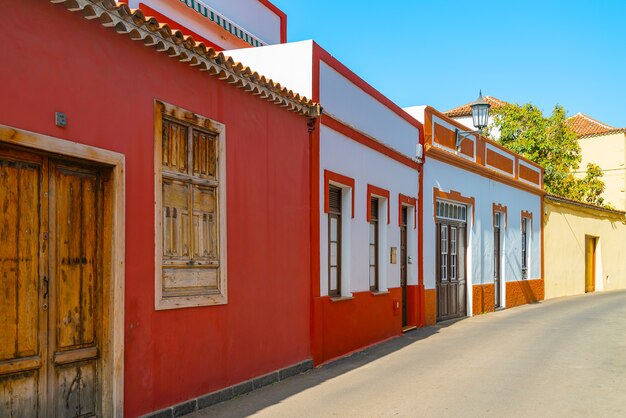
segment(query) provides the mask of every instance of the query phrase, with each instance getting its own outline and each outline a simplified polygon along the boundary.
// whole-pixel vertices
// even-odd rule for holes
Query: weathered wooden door
[[[440,222],[436,223],[437,231],[437,280],[436,284],[437,298],[437,321],[461,317],[466,315],[466,301],[467,291],[466,287],[465,260],[466,243],[465,236],[466,232],[465,223]]]
[[[0,147],[0,280],[0,416],[23,417],[81,417],[101,415],[101,372],[103,309],[101,285],[102,193],[100,171],[71,163],[56,161],[44,156]]]
[[[585,292],[595,292],[595,271],[596,249],[596,238],[587,236],[585,239]]]
[[[402,291],[402,326],[407,327],[407,271],[408,263],[407,240],[407,207],[402,207],[401,216],[401,231],[400,254],[400,271],[401,275],[400,280]]]

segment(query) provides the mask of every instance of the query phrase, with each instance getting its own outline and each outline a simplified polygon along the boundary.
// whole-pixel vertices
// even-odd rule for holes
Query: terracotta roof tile
[[[158,22],[154,17],[146,17],[140,9],[130,9],[126,3],[117,3],[113,0],[49,0],[50,2],[63,4],[69,11],[81,11],[83,16],[88,20],[98,19],[103,26],[114,28],[118,34],[127,34],[130,38],[180,61],[207,73],[261,98],[299,114],[315,117],[321,113],[321,107],[312,101],[259,74],[248,67],[209,47],[178,30],[172,30],[169,25]]]
[[[469,116],[471,115],[471,107],[470,109],[471,102],[447,111],[442,113],[450,117],[454,117]],[[506,102],[491,96],[485,96],[484,99],[490,104],[492,109],[502,107],[508,103]]]
[[[620,129],[603,123],[580,112],[575,115],[567,119],[566,122],[571,129],[576,133],[578,137],[595,136],[617,132],[625,132],[626,128]]]

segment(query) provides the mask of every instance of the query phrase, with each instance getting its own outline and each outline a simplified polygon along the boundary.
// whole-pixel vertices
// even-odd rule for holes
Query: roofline
[[[535,162],[505,147],[501,144],[479,133],[480,138],[486,142],[492,145],[517,157],[521,160],[541,170],[542,180],[544,180],[545,170],[542,166]],[[438,110],[430,105],[426,105],[425,110],[430,110],[431,112],[448,119],[447,122],[457,127],[461,130],[465,130],[468,128],[466,126],[455,120],[451,117]]]
[[[588,134],[577,136],[577,139],[581,139],[600,136],[611,135],[617,134],[620,133],[625,133],[626,135],[626,128],[616,128],[616,129],[595,133]]]
[[[218,78],[243,90],[295,113],[310,117],[319,117],[321,110],[320,105],[298,94],[263,76],[220,52],[195,41],[193,37],[184,35],[180,30],[172,31],[169,25],[160,23],[154,18],[146,18],[140,9],[132,10],[124,3],[116,4],[114,0],[49,0],[50,2],[64,4],[71,12],[81,11],[84,18],[89,20],[98,19],[104,27],[114,28],[117,33],[128,35],[132,40],[139,41],[159,52],[165,53],[169,56]]]
[[[559,196],[552,194],[546,194],[545,197],[548,200],[555,202],[564,203],[588,209],[601,211],[605,212],[622,217],[626,218],[626,212],[622,211],[599,206],[592,204],[579,201]]]
[[[394,102],[374,87],[336,58],[330,53],[316,42],[312,39],[313,51],[313,62],[323,62],[344,77],[351,83],[378,102],[394,113],[419,131],[420,141],[423,145],[424,128],[423,124],[403,110],[399,105]],[[313,100],[318,100],[319,96],[319,73],[313,77],[317,77],[318,84],[313,86]]]

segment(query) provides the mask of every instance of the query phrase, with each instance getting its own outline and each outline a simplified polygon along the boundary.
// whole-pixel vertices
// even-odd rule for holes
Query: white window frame
[[[159,101],[155,101],[154,124],[154,157],[155,245],[155,310],[161,310],[227,304],[227,237],[226,188],[227,183],[226,172],[226,129],[224,124],[196,114],[176,106]],[[219,291],[200,295],[186,296],[163,296],[163,256],[162,203],[163,199],[162,190],[162,122],[164,116],[176,120],[197,126],[216,135],[218,151],[218,198],[219,270],[218,275]]]

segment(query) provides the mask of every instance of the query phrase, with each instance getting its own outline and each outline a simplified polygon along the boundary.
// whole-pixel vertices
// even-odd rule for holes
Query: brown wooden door
[[[501,305],[501,255],[501,227],[500,229],[501,215],[497,211],[494,215],[494,300],[494,307],[498,309]]]
[[[402,207],[401,231],[400,254],[400,269],[401,275],[400,280],[402,291],[402,326],[407,327],[407,267],[408,263],[407,240],[407,207]]]
[[[585,292],[595,292],[595,273],[596,251],[596,237],[586,237],[585,240]]]
[[[437,297],[437,321],[461,317],[466,315],[466,279],[465,271],[466,231],[465,224],[459,223],[438,222],[436,226],[437,232],[437,281],[436,285]]]
[[[99,170],[54,161],[47,157],[0,148],[0,240],[0,276],[2,283],[0,294],[0,416],[25,417],[79,417],[101,415],[100,371],[102,318],[101,265],[101,214],[102,196]]]

